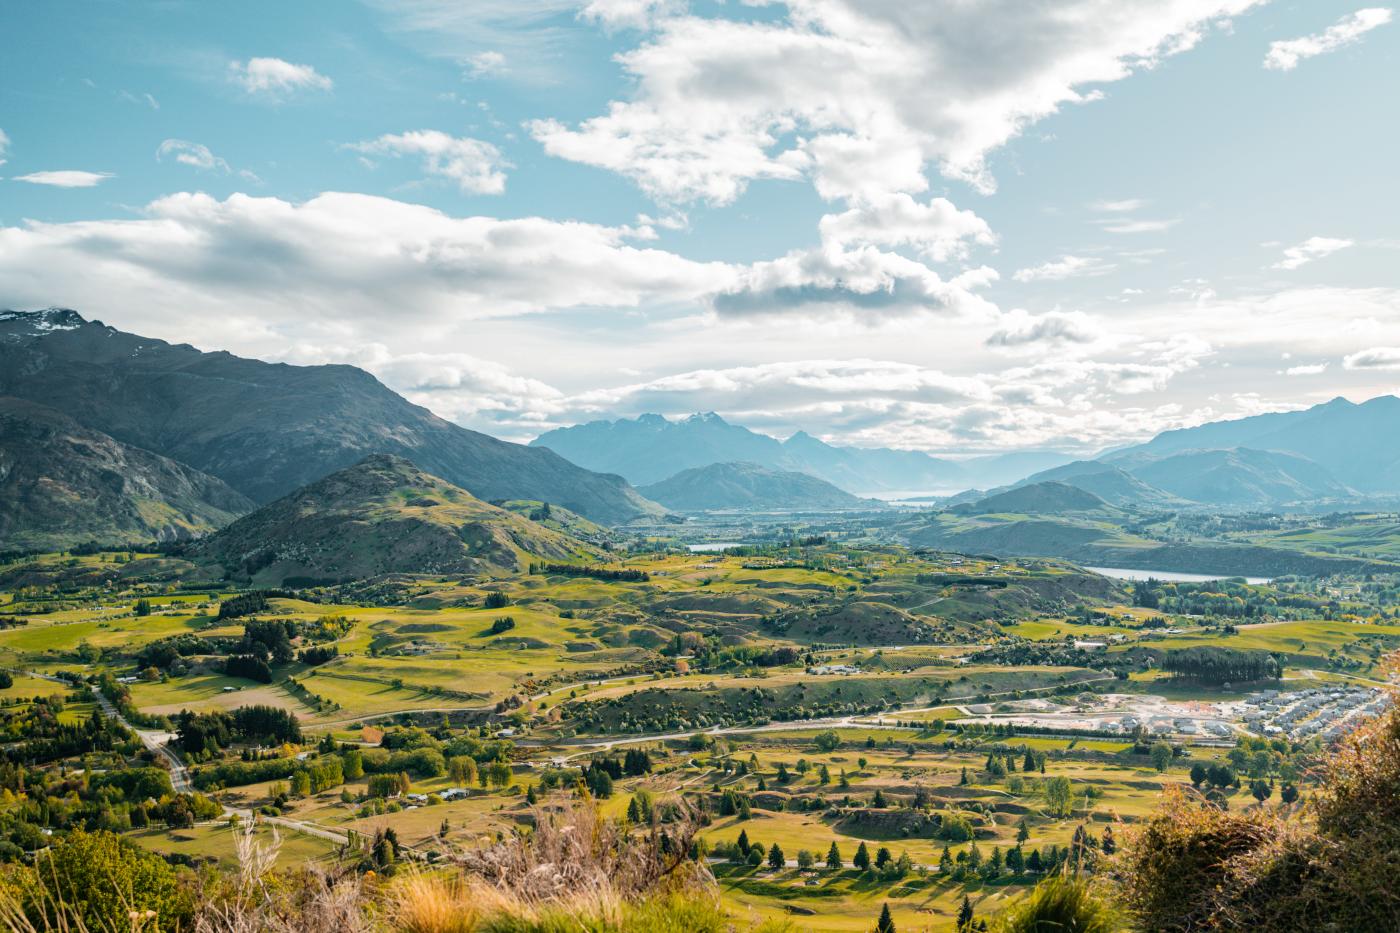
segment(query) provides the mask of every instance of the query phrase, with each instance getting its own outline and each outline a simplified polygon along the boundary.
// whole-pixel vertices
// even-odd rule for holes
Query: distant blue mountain
[[[582,467],[619,474],[638,486],[656,483],[687,470],[723,463],[747,462],[774,470],[807,473],[854,494],[955,488],[976,483],[988,485],[1009,483],[1031,472],[1067,462],[1070,457],[1055,452],[1022,452],[957,461],[935,457],[919,451],[833,446],[799,430],[785,441],[730,423],[715,413],[702,413],[674,421],[657,414],[643,414],[634,419],[597,421],[547,432],[530,445],[547,448]]]

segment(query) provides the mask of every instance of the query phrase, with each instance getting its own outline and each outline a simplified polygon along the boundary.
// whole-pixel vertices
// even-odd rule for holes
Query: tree
[[[882,909],[875,928],[875,933],[896,933],[896,927],[892,918],[890,910],[887,903],[882,905]]]
[[[1292,804],[1298,799],[1299,795],[1297,787],[1291,783],[1284,783],[1280,790],[1280,796],[1283,803],[1288,804]]]
[[[842,858],[836,842],[832,841],[827,854],[826,861],[826,867],[830,870],[840,870],[842,867]]]
[[[882,869],[893,861],[893,855],[887,847],[882,846],[877,851],[874,863],[875,869]]]
[[[786,860],[784,854],[778,843],[773,843],[769,849],[767,860],[769,867],[774,870],[780,870],[785,866]]]
[[[760,866],[763,862],[763,855],[759,846],[755,846],[750,849],[746,860],[748,865],[755,868]]]
[[[957,930],[962,933],[971,929],[974,918],[974,913],[969,896],[965,894],[959,909],[956,921]]]
[[[1199,787],[1207,778],[1208,771],[1206,766],[1202,763],[1198,762],[1193,764],[1190,770],[1190,778],[1193,785]]]
[[[69,929],[72,924],[47,915],[54,904],[63,903],[74,909],[88,930],[126,930],[132,928],[132,912],[152,911],[155,916],[147,931],[168,931],[190,927],[192,905],[178,884],[174,870],[163,859],[110,832],[85,833],[79,829],[39,856],[34,877],[45,890],[45,902],[34,906],[44,916],[39,929]]]
[[[853,866],[861,871],[865,871],[869,869],[871,864],[871,860],[866,843],[862,841],[859,846],[855,855],[852,861]]]
[[[797,852],[796,859],[798,870],[805,872],[815,869],[816,859],[812,852],[805,849],[801,849]]]
[[[490,785],[497,788],[504,788],[510,785],[513,776],[509,763],[501,760],[494,760],[487,767],[487,780]],[[604,785],[602,781],[599,782],[600,789],[594,791],[595,796],[603,797],[611,796],[612,786],[610,777]],[[604,777],[608,776],[606,772],[595,769],[597,773]],[[605,786],[606,792],[601,791]]]
[[[1158,741],[1151,747],[1150,756],[1157,771],[1162,772],[1166,771],[1173,757],[1174,753],[1172,746],[1168,743],[1164,741]]]
[[[750,849],[752,847],[748,836],[746,830],[742,830],[736,841],[736,849],[744,855],[747,856]]]
[[[1050,777],[1044,782],[1043,791],[1048,811],[1052,816],[1063,817],[1070,815],[1073,808],[1073,787],[1069,779],[1063,776]]]
[[[1256,779],[1251,784],[1251,795],[1261,804],[1272,796],[1273,788],[1268,782],[1260,779]]]
[[[137,601],[133,607],[133,612],[136,617],[146,617],[150,615],[152,610],[152,605],[148,599],[142,598]]]
[[[478,767],[474,759],[467,755],[452,756],[447,763],[448,773],[454,785],[462,787],[467,787],[477,782],[478,776]]]

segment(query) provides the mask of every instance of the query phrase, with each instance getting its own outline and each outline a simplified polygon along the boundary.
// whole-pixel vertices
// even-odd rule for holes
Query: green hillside
[[[260,585],[341,581],[395,573],[489,574],[524,569],[532,558],[566,562],[592,556],[592,549],[584,543],[513,512],[489,504],[397,457],[379,454],[271,503],[192,548],[196,561],[217,565],[232,578],[249,579]]]

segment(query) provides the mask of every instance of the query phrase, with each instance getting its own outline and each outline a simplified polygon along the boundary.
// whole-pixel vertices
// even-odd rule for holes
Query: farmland
[[[181,582],[124,577],[114,586],[89,584],[114,567],[97,554],[67,568],[47,556],[27,576],[49,582],[8,590],[7,614],[23,622],[0,631],[0,661],[14,679],[1,695],[14,729],[35,704],[57,704],[62,721],[81,722],[95,710],[87,684],[106,676],[124,714],[143,728],[178,732],[173,748],[210,816],[186,826],[164,825],[124,804],[108,817],[141,846],[185,863],[231,864],[235,847],[224,813],[259,814],[265,841],[276,828],[284,861],[357,859],[390,828],[407,859],[432,859],[528,825],[536,806],[555,806],[585,793],[618,819],[645,801],[687,800],[708,814],[701,836],[728,910],[752,918],[798,918],[809,930],[862,930],[885,902],[902,929],[948,929],[965,895],[981,915],[1017,898],[1088,836],[1099,853],[1156,807],[1165,786],[1196,784],[1195,773],[1217,765],[1233,780],[1201,787],[1236,809],[1255,807],[1253,776],[1307,789],[1306,768],[1318,744],[1267,743],[1235,719],[1227,738],[1175,730],[1183,716],[1224,721],[1253,686],[1196,684],[1164,673],[1168,653],[1199,647],[1267,652],[1286,666],[1279,688],[1377,683],[1380,656],[1400,644],[1400,630],[1354,581],[1333,581],[1341,600],[1274,585],[1171,585],[1154,594],[1085,573],[1062,561],[1006,560],[817,544],[759,554],[641,554],[616,562],[613,577],[525,572],[480,577],[405,575],[268,595],[248,614],[230,615],[236,591],[183,591]],[[195,715],[215,729],[250,707],[280,711],[296,724],[299,741],[233,740],[228,748],[182,744]],[[266,683],[225,671],[229,658],[253,650],[266,654]],[[1121,726],[1128,714],[1168,724],[1156,734]],[[1227,615],[1174,611],[1207,604]],[[878,866],[854,867],[861,847]],[[841,867],[824,868],[834,844]]]

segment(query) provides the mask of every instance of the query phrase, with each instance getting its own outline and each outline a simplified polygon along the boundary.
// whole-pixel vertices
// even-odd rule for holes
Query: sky
[[[709,411],[780,438],[801,429],[832,443],[917,449],[954,457],[1026,448],[1086,453],[1206,421],[1395,392],[1400,385],[1400,33],[1392,8],[1326,0],[787,0],[397,0],[213,3],[97,1],[0,5],[0,308],[64,307],[142,335],[290,363],[354,363],[438,415],[513,441],[593,419]]]

